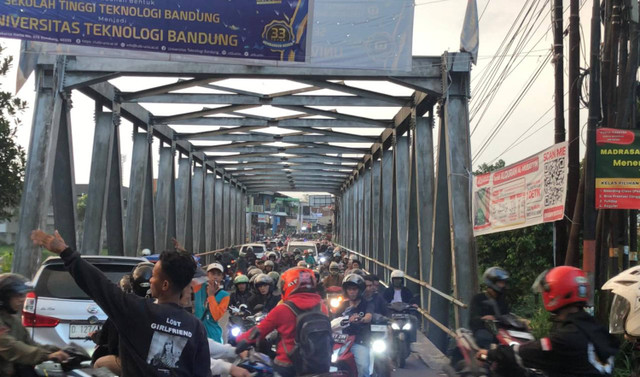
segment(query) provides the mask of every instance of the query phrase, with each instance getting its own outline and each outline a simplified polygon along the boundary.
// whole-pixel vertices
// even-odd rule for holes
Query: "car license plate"
[[[92,332],[100,330],[102,326],[101,324],[70,324],[69,329],[69,339],[85,339]]]
[[[371,325],[371,331],[374,332],[385,332],[387,327],[385,326],[387,325]]]

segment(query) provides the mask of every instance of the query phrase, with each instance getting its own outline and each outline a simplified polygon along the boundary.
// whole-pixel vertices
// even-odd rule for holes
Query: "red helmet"
[[[314,273],[311,269],[305,268],[292,268],[282,273],[280,280],[280,289],[282,293],[282,299],[287,300],[292,294],[302,292],[315,292],[316,282]]]
[[[544,272],[538,276],[532,288],[536,291],[542,294],[545,309],[550,312],[554,312],[568,305],[578,303],[587,303],[588,299],[588,289],[589,285],[585,273],[579,268],[568,266],[560,266]]]

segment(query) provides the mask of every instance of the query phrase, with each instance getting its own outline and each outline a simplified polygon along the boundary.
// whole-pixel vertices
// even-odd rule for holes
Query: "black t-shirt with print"
[[[341,314],[341,316],[350,316],[356,313],[363,317],[367,314],[373,314],[375,309],[373,302],[362,299],[355,307],[350,305],[350,301],[344,301],[336,312]],[[367,342],[370,337],[370,323],[352,323],[342,331],[344,334],[353,335],[356,337],[355,342],[361,344]]]
[[[154,376],[179,376],[210,377],[210,360],[208,344],[205,330],[201,322],[194,316],[176,304],[156,304],[151,300],[122,292],[120,288],[107,279],[101,271],[81,258],[80,254],[68,248],[60,255],[66,267],[80,288],[98,304],[115,324],[120,335],[120,353],[123,377]]]

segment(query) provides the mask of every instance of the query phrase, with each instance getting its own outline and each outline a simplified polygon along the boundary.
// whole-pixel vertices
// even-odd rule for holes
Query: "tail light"
[[[37,297],[34,292],[28,292],[23,308],[22,319],[22,325],[25,327],[55,327],[59,324],[60,320],[56,318],[45,316],[35,314],[36,309]]]

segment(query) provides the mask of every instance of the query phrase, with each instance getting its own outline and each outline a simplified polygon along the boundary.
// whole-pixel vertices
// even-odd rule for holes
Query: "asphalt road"
[[[425,365],[415,353],[412,353],[407,360],[405,368],[401,369],[395,369],[392,373],[392,377],[436,377],[445,376],[440,371],[436,371],[429,368]]]

